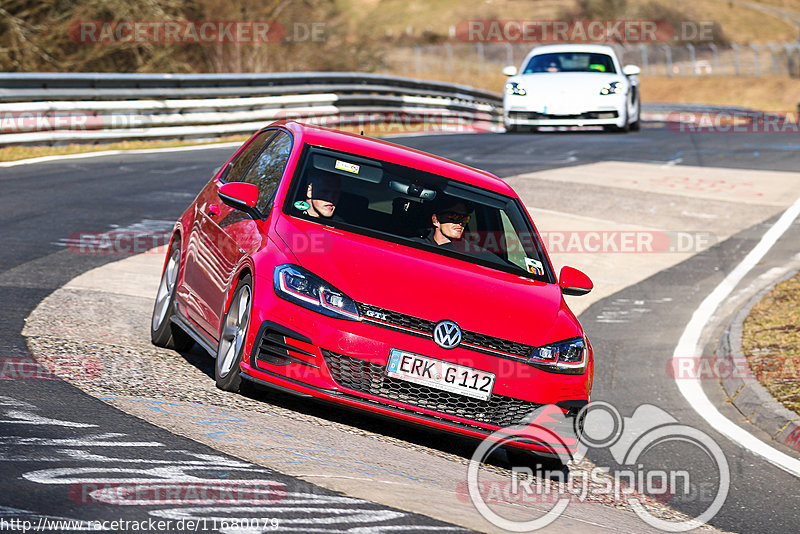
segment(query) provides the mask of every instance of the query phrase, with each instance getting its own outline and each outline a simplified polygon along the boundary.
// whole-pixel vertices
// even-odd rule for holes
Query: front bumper
[[[576,416],[587,402],[591,381],[592,363],[591,358],[583,375],[565,375],[549,373],[510,359],[460,348],[444,351],[427,339],[393,331],[364,322],[354,322],[327,318],[288,303],[272,301],[282,312],[277,314],[260,314],[257,332],[251,327],[248,356],[242,362],[242,378],[290,392],[319,399],[432,428],[483,439],[497,430],[518,424],[542,406],[554,404],[560,408],[567,420],[562,426],[574,428]],[[386,376],[386,365],[390,349],[397,348],[495,373],[497,378],[492,396],[485,401]],[[574,430],[559,432],[559,443],[541,443],[529,437],[516,438],[511,445],[544,453],[575,452],[577,445]],[[276,321],[275,316],[288,317],[288,321]]]
[[[604,110],[602,111],[589,111],[570,114],[563,114],[557,115],[531,111],[511,111],[506,114],[504,119],[505,125],[520,126],[586,126],[597,125],[604,126],[609,125],[620,126],[620,117],[618,111],[614,110]]]

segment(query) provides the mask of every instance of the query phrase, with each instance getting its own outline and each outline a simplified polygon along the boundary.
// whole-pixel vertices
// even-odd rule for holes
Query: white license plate
[[[489,400],[495,380],[495,374],[444,361],[426,357],[392,348],[387,365],[386,375],[390,377],[408,381],[482,400]]]

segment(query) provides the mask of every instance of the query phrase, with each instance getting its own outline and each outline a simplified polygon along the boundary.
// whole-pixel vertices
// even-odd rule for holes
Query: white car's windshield
[[[517,199],[413,168],[316,147],[306,147],[304,162],[295,176],[283,209],[286,214],[369,236],[447,255],[471,262],[549,282],[554,280],[540,242]]]
[[[565,53],[548,53],[536,55],[531,58],[525,68],[523,74],[535,73],[572,72],[587,72],[616,73],[613,60],[609,55],[600,53],[573,52]]]

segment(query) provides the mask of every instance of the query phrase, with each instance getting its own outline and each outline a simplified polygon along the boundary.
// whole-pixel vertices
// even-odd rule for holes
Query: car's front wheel
[[[252,277],[248,274],[238,282],[230,305],[224,319],[216,356],[215,371],[216,386],[224,391],[239,392],[242,381],[238,370],[243,356],[252,306]]]
[[[170,318],[174,311],[174,305],[181,260],[180,241],[176,238],[172,242],[162,277],[158,288],[151,321],[151,340],[154,345],[179,351],[188,350],[194,342],[192,338],[179,327],[171,322]]]
[[[639,131],[641,127],[641,101],[637,102],[637,116],[636,120],[632,123],[631,122],[630,129],[632,131]]]

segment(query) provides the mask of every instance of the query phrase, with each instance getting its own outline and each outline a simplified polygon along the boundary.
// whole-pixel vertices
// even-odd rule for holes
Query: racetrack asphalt
[[[77,232],[103,232],[115,225],[124,227],[144,221],[174,220],[230,150],[210,150],[184,154],[127,156],[13,168],[3,171],[3,250],[0,254],[0,292],[14,306],[5,308],[0,323],[4,360],[30,357],[21,332],[23,319],[45,297],[77,275],[119,257],[74,254],[57,244]],[[599,360],[594,398],[612,401],[627,416],[641,403],[654,403],[682,421],[712,434],[730,459],[734,484],[725,505],[710,523],[722,529],[740,532],[791,531],[797,520],[796,479],[749,455],[711,430],[682,402],[666,369],[667,356],[697,303],[724,272],[731,269],[765,229],[777,206],[730,205],[754,224],[727,228],[735,234],[716,245],[591,305],[580,317],[605,363]],[[508,176],[602,162],[644,162],[679,170],[684,165],[787,171],[797,168],[790,144],[780,135],[681,135],[662,128],[647,128],[637,135],[606,135],[597,133],[420,137],[394,140]],[[143,437],[177,448],[203,447],[183,439],[167,435],[75,391],[63,382],[39,379],[2,381],[6,404],[38,413],[70,423],[102,424],[102,430]],[[63,485],[35,486],[35,491],[20,492],[21,478],[4,476],[4,506],[38,514],[63,515],[78,512],[80,517],[138,516],[125,507],[77,507],[70,501],[61,509],[55,504],[64,499]],[[526,180],[547,193],[527,203],[535,213],[536,208],[574,213],[588,190],[595,210],[616,206],[624,192],[612,187],[604,195],[601,187],[573,182],[552,184],[556,179]],[[789,233],[770,254],[764,264],[777,265],[796,255],[797,234]],[[7,415],[4,436],[18,436],[15,447],[45,434],[21,434],[19,429],[42,431],[42,425],[24,424]],[[40,453],[14,472],[26,473],[36,465],[58,460]],[[717,382],[707,381],[709,396],[724,404]],[[656,205],[655,196],[639,190],[639,206]],[[671,459],[656,455],[648,460],[666,466]],[[410,516],[403,525],[430,519]],[[60,431],[79,432],[73,427],[53,427]],[[626,321],[608,322],[609,317],[626,317]],[[642,300],[656,305],[629,305]],[[669,203],[662,204],[663,212],[669,212]],[[15,448],[7,441],[6,453]],[[693,503],[682,503],[691,512]]]

